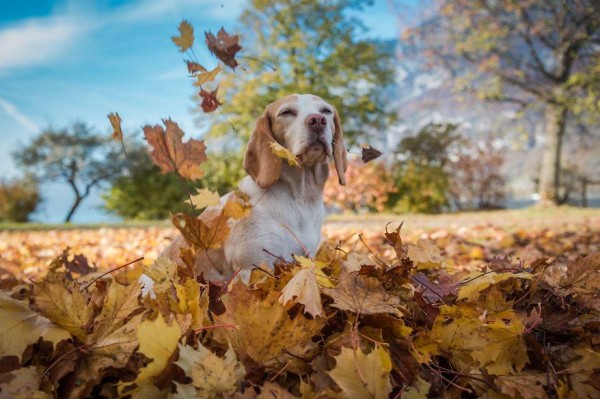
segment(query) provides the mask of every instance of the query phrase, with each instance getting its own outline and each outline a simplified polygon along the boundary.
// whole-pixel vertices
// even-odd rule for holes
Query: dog
[[[346,148],[339,115],[333,106],[317,96],[309,94],[294,94],[282,98],[268,105],[263,114],[257,119],[244,156],[243,167],[248,174],[238,185],[239,190],[247,195],[252,206],[250,215],[233,223],[229,237],[222,248],[198,252],[195,264],[198,272],[203,272],[207,279],[228,279],[239,269],[242,280],[248,281],[252,268],[264,265],[270,268],[277,259],[292,261],[293,254],[314,257],[321,241],[321,229],[325,214],[323,191],[329,173],[328,160],[332,156],[340,185],[346,185],[344,174],[347,168]],[[178,236],[162,254],[181,265],[180,250],[188,245],[182,235]],[[300,166],[290,166],[285,160],[274,154],[271,146],[272,142],[279,143],[297,157]],[[200,217],[201,219],[215,213],[215,209],[207,208]]]

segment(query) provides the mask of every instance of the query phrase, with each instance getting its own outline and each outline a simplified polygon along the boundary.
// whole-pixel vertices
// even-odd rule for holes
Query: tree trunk
[[[545,113],[546,141],[543,155],[539,189],[540,197],[538,204],[543,205],[557,205],[559,201],[560,173],[562,144],[564,135],[567,111],[565,107],[553,104],[548,104]]]
[[[73,216],[76,210],[80,204],[83,199],[84,198],[78,195],[77,195],[75,200],[72,206],[71,207],[69,212],[66,217],[64,222],[66,223],[70,223]]]

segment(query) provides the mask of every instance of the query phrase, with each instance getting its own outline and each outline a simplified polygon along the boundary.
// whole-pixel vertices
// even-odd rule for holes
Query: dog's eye
[[[320,113],[325,114],[331,114],[332,112],[332,110],[328,108],[324,108],[320,110]]]
[[[280,116],[294,116],[296,115],[294,111],[290,109],[284,109],[277,115]]]

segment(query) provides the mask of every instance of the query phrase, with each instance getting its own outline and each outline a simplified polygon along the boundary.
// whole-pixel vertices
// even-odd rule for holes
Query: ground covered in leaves
[[[384,219],[337,219],[324,226],[328,238],[315,260],[297,257],[295,263],[279,263],[273,271],[254,270],[250,283],[209,281],[158,256],[176,232],[172,229],[115,229],[0,232],[0,398],[153,397],[387,398],[464,397],[507,398],[597,398],[600,394],[600,216],[596,213],[563,218],[521,214],[513,220],[507,212],[502,217],[433,218],[428,221],[409,216],[401,230],[396,223],[385,227]],[[143,294],[137,278],[143,271],[154,283],[153,292]],[[143,260],[108,274],[104,273],[144,256]]]

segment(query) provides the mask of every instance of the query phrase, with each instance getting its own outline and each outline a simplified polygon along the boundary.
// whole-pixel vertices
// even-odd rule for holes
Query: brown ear
[[[282,164],[281,158],[275,155],[272,151],[270,143],[276,141],[271,131],[267,112],[257,119],[255,124],[255,128],[248,143],[243,163],[244,168],[248,174],[252,177],[260,188],[267,189],[278,180],[281,174]]]
[[[348,166],[347,159],[346,150],[340,118],[337,111],[334,111],[334,119],[335,131],[333,137],[333,154],[336,171],[339,179],[339,183],[344,186],[346,185],[345,175],[344,174]]]

